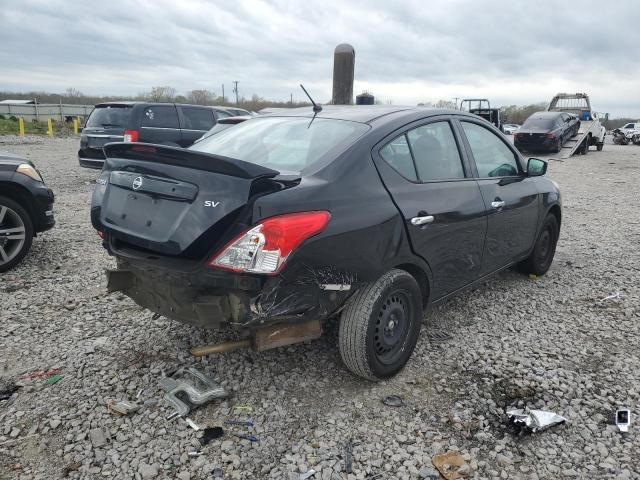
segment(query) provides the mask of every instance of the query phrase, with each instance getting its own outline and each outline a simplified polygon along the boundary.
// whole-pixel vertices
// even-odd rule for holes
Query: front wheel
[[[602,151],[604,146],[604,143],[598,143],[597,146],[597,151]]]
[[[544,275],[550,267],[554,257],[559,233],[559,227],[557,219],[554,214],[549,213],[545,219],[535,244],[533,250],[528,258],[518,264],[518,268],[524,273],[533,274],[540,276]]]
[[[349,370],[359,376],[375,381],[391,377],[403,368],[414,350],[418,337],[422,315],[422,297],[420,289],[414,277],[405,271],[395,269],[386,273],[374,282],[364,286],[352,297],[341,315],[339,331],[339,348],[343,361]]]
[[[0,272],[8,271],[21,261],[31,247],[33,235],[33,226],[31,218],[24,208],[12,199],[0,196]]]

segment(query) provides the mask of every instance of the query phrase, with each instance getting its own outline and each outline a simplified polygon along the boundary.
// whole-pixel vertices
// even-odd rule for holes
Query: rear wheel
[[[30,216],[24,208],[12,199],[0,196],[0,272],[5,272],[12,268],[21,261],[31,247],[33,235],[33,225]]]
[[[597,151],[602,151],[604,146],[604,143],[598,143],[596,144],[597,148]]]
[[[562,139],[560,138],[558,138],[557,143],[555,147],[555,153],[559,153],[561,151],[562,147]]]
[[[373,381],[391,377],[403,368],[414,350],[419,332],[422,315],[422,297],[420,289],[414,277],[405,271],[393,269],[374,282],[363,287],[350,300],[348,305],[341,315],[339,331],[339,348],[344,364],[355,374]]]
[[[557,219],[554,214],[549,213],[545,219],[535,244],[532,252],[528,258],[519,263],[518,267],[523,273],[534,274],[540,276],[545,274],[550,267],[554,257],[559,233],[559,227]]]

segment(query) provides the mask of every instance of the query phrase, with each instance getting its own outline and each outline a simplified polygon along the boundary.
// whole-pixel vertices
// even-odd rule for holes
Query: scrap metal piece
[[[401,396],[395,395],[391,395],[386,397],[381,401],[386,405],[392,407],[399,407],[404,406],[404,401]]]
[[[532,432],[537,432],[559,424],[565,423],[567,419],[552,412],[537,410],[526,409],[516,409],[505,412],[509,418],[510,422],[517,426],[526,428]]]
[[[250,348],[252,343],[251,344],[251,339],[241,339],[243,340],[232,341],[228,341],[220,344],[214,345],[208,345],[191,348],[190,353],[194,356],[204,356],[215,353],[224,353],[233,351],[244,348]]]
[[[228,396],[224,389],[212,380],[194,368],[190,368],[184,373],[188,373],[203,385],[204,389],[199,388],[185,379],[177,380],[167,377],[160,379],[160,387],[166,392],[164,399],[175,408],[177,416],[185,416],[191,411],[192,405],[198,406],[207,403],[214,399]],[[189,404],[182,400],[176,395],[180,393],[185,394],[188,398]]]
[[[299,480],[305,480],[311,477],[317,473],[313,468],[304,473],[299,476]]]

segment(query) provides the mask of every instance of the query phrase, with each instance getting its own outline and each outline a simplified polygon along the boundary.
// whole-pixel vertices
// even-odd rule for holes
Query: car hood
[[[7,152],[0,151],[0,164],[5,165],[13,165],[17,166],[24,163],[27,163],[33,166],[33,163],[25,158],[15,154]]]

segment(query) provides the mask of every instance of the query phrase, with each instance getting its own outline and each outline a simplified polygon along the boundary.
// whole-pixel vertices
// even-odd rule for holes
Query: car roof
[[[552,112],[546,111],[540,111],[542,112],[537,112],[531,115],[530,118],[535,116],[539,118],[541,117],[544,118],[548,117],[549,118],[558,116],[566,112],[560,112],[550,111]]]
[[[396,118],[402,114],[412,114],[418,112],[425,112],[425,117],[435,115],[450,114],[472,116],[469,113],[457,110],[433,109],[427,107],[407,106],[381,105],[322,105],[322,111],[317,114],[315,118],[322,118],[344,120],[365,123],[370,123],[378,119],[392,116]],[[313,117],[314,113],[312,107],[289,108],[285,108],[261,115],[259,117]]]
[[[107,102],[102,102],[94,105],[97,108],[101,107],[114,106],[124,106],[147,105],[170,106],[176,105],[190,107],[195,107],[208,108],[216,110],[227,111],[227,107],[221,106],[202,105],[181,103],[171,102],[158,102],[136,101],[111,101]]]

